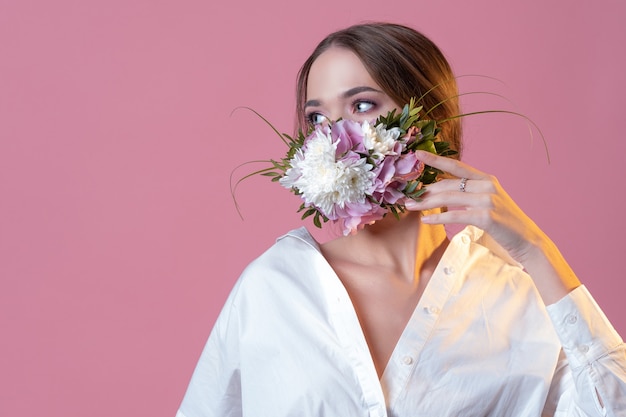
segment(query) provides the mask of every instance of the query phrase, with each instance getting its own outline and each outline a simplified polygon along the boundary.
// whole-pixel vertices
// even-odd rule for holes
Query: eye
[[[321,114],[322,113],[313,112],[306,116],[307,119],[310,124],[314,126],[322,124],[328,121],[327,117]]]
[[[364,113],[369,111],[373,109],[376,105],[376,104],[370,101],[365,101],[361,100],[354,103],[353,104],[353,109],[355,113]]]

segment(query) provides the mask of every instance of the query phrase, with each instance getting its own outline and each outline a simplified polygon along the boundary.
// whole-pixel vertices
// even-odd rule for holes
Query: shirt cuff
[[[587,365],[606,355],[622,343],[621,338],[585,287],[581,285],[556,303],[548,306],[547,310],[571,367],[576,368]]]

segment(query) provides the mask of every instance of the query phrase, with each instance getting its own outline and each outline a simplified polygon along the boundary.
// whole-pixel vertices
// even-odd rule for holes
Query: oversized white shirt
[[[320,417],[521,416],[626,416],[626,346],[583,286],[578,288],[557,303],[546,308],[529,276],[479,229],[468,227],[452,239],[398,342],[382,376],[379,380],[354,308],[346,290],[309,233],[303,228],[290,232],[246,268],[228,298],[200,358],[176,417]]]

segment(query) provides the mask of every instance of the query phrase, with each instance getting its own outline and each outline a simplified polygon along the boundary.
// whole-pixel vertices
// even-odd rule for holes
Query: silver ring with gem
[[[460,192],[466,192],[466,183],[468,179],[464,177],[460,179],[462,180],[461,181],[459,187]]]

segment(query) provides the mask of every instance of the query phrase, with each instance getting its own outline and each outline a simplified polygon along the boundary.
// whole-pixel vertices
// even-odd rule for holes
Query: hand
[[[461,209],[423,216],[421,222],[431,224],[458,224],[473,225],[484,230],[510,254],[512,258],[522,264],[534,281],[545,303],[550,304],[557,301],[578,286],[580,282],[555,245],[548,237],[517,205],[502,188],[495,177],[477,170],[459,161],[419,150],[417,157],[426,164],[458,177],[457,179],[444,179],[428,186],[420,201],[406,200],[405,205],[408,210],[426,210],[444,207],[452,207]],[[461,188],[461,178],[466,178],[464,191]]]
[[[443,207],[460,208],[436,214],[430,214],[422,217],[422,222],[432,224],[455,224],[473,225],[482,229],[497,241],[517,261],[524,265],[533,248],[541,245],[541,240],[549,240],[533,221],[524,213],[504,190],[495,177],[477,170],[464,163],[450,158],[442,157],[426,152],[419,152],[418,158],[427,164],[459,178],[441,180],[427,186],[427,192],[421,196],[421,201],[407,200],[405,203],[408,210],[425,210]],[[466,178],[464,191],[461,190],[461,178]]]

